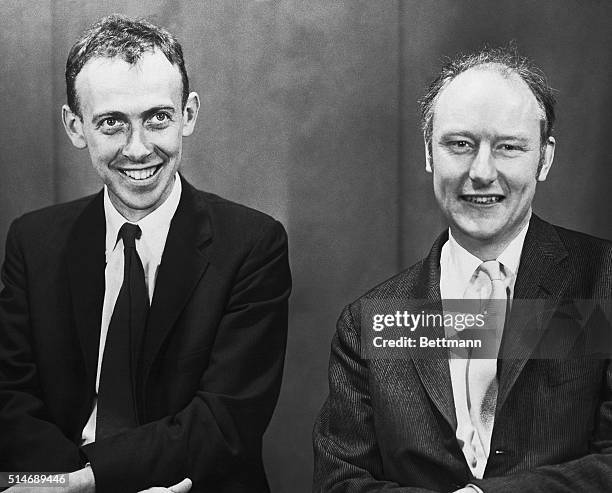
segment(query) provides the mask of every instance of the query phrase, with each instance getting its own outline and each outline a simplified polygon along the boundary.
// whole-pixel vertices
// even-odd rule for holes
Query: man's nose
[[[146,140],[145,132],[142,127],[133,127],[128,135],[128,139],[123,148],[122,153],[124,157],[134,162],[143,162],[150,154],[149,146]]]
[[[482,185],[488,185],[495,181],[498,175],[494,157],[490,146],[486,145],[480,145],[477,153],[471,164],[469,172],[469,177],[474,183]]]

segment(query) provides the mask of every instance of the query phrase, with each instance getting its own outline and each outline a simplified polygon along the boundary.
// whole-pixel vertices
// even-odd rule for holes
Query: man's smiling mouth
[[[121,169],[120,171],[125,175],[134,180],[140,181],[141,180],[145,180],[151,177],[157,173],[159,169],[161,169],[162,165],[154,166],[142,169],[134,170],[129,170]]]
[[[460,199],[475,204],[484,205],[495,204],[500,202],[504,200],[506,196],[495,194],[475,194],[471,195],[460,195]]]

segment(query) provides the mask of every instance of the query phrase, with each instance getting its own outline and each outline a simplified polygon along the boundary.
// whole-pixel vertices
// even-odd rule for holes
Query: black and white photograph
[[[510,493],[612,492],[612,222],[610,133],[612,129],[612,3],[598,0],[31,0],[0,0],[0,143],[0,490],[12,493],[309,493]]]

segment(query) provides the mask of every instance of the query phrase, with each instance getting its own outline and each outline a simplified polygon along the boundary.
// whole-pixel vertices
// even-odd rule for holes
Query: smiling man
[[[531,212],[537,182],[545,181],[554,160],[554,97],[541,72],[512,50],[494,49],[454,58],[444,67],[421,102],[427,172],[432,174],[434,194],[450,228],[438,237],[427,257],[344,308],[332,344],[329,374],[330,393],[314,428],[315,464],[314,491],[321,492],[516,492],[606,492],[612,490],[612,368],[604,357],[589,357],[589,352],[571,353],[549,348],[583,347],[572,343],[595,330],[610,330],[563,308],[573,300],[608,300],[612,297],[612,243],[548,224]],[[417,344],[418,338],[399,349],[372,350],[372,312],[381,319],[398,305],[424,317],[430,312],[450,315],[471,305],[470,300],[484,308],[486,330],[473,340],[484,342],[485,351],[473,344],[467,351],[447,349],[453,341],[462,340],[461,327],[424,325],[415,331],[416,336],[446,341],[447,345]],[[408,337],[396,328],[388,342],[391,349]],[[377,347],[385,333],[376,328]],[[608,359],[612,348],[603,347]],[[546,311],[530,310],[545,305]]]
[[[287,326],[287,301],[291,286],[285,230],[278,222],[259,212],[195,189],[179,173],[183,138],[193,133],[199,109],[199,95],[190,91],[181,46],[169,32],[147,22],[114,15],[101,20],[86,31],[71,49],[66,66],[67,104],[61,109],[64,127],[73,145],[88,150],[92,165],[104,184],[101,193],[31,213],[16,220],[9,231],[2,277],[4,288],[0,296],[0,470],[41,477],[42,472],[67,473],[64,491],[131,492],[152,488],[156,491],[268,492],[261,456],[262,438],[277,400],[283,368]]]

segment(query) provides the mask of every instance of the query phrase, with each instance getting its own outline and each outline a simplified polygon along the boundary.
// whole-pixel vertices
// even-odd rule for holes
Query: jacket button
[[[494,454],[497,456],[506,455],[507,453],[506,451],[501,449],[498,449],[494,451]]]

